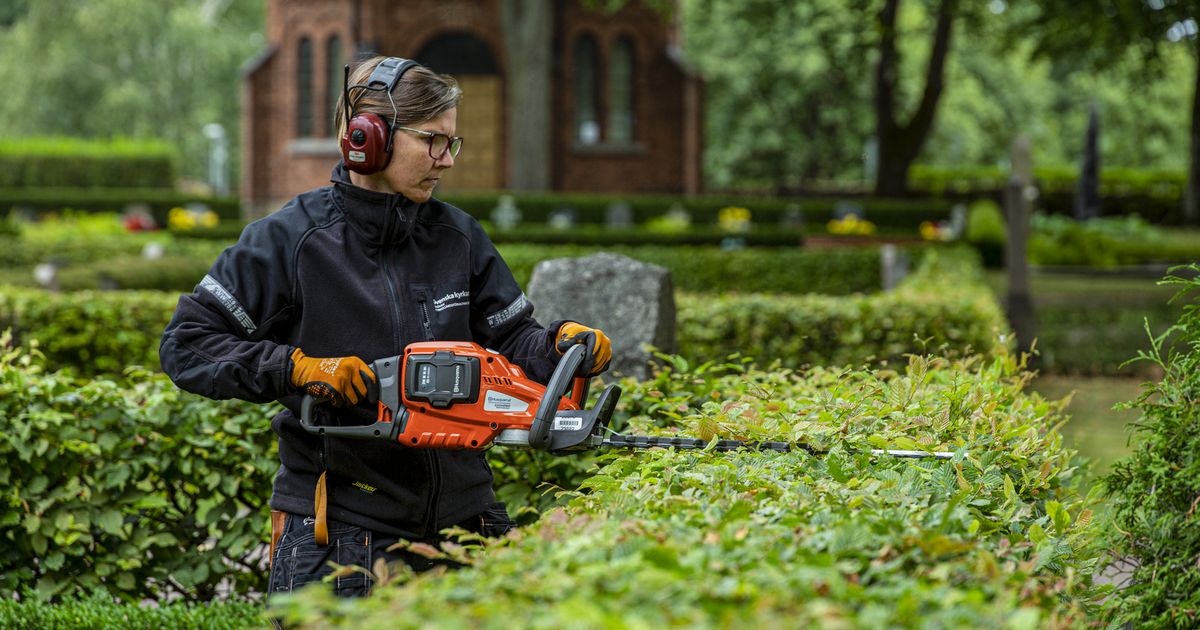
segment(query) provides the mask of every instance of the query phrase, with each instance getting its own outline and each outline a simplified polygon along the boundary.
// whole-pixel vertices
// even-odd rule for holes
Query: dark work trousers
[[[449,561],[430,559],[403,549],[387,550],[400,540],[394,535],[378,534],[364,528],[334,520],[328,519],[328,545],[317,545],[314,536],[314,518],[288,513],[272,557],[268,594],[290,592],[310,583],[319,582],[334,572],[331,562],[341,566],[359,566],[371,572],[379,558],[390,563],[403,562],[418,573],[440,565],[454,566]],[[502,536],[516,525],[509,517],[503,503],[498,502],[489,505],[485,512],[460,524],[461,528],[490,537]],[[373,585],[371,577],[358,571],[334,579],[331,584],[335,594],[348,597],[368,596]],[[437,540],[418,541],[436,545]]]

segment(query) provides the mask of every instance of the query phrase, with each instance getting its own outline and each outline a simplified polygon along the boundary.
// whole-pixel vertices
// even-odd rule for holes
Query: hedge
[[[140,365],[158,369],[159,363],[157,351],[162,332],[174,311],[179,295],[171,293],[149,292],[97,292],[51,293],[38,289],[0,287],[0,330],[11,329],[18,342],[28,347],[35,342],[46,366],[53,370],[71,369],[86,377],[102,374],[118,375],[128,366]]]
[[[28,598],[18,601],[6,598],[0,600],[0,626],[12,630],[107,630],[115,628],[169,628],[175,630],[231,630],[254,627],[266,627],[268,623],[260,604],[236,601],[201,604],[192,604],[176,602],[147,606],[115,602],[112,597],[102,593],[96,593],[89,596],[70,597],[53,605],[35,598]]]
[[[277,463],[268,427],[271,407],[235,401],[211,401],[181,392],[163,375],[138,370],[126,373],[120,381],[102,379],[80,382],[69,372],[44,373],[29,354],[6,350],[0,345],[0,419],[0,482],[3,510],[0,516],[0,589],[10,593],[31,587],[41,599],[67,593],[103,590],[131,601],[180,595],[188,599],[207,600],[218,594],[218,584],[231,593],[263,592],[266,582],[261,544],[269,532],[267,501]]]
[[[0,189],[61,188],[95,189],[100,188],[126,188],[173,189],[178,176],[179,153],[164,141],[123,139],[107,140],[92,140],[72,138],[31,138],[0,141]]]
[[[580,224],[605,224],[609,209],[614,204],[628,204],[633,223],[641,224],[663,217],[675,207],[687,210],[693,225],[716,225],[721,210],[730,207],[741,207],[750,210],[752,224],[763,226],[792,224],[801,218],[804,224],[823,225],[839,212],[854,209],[881,228],[900,228],[915,229],[923,221],[939,221],[947,219],[955,202],[943,199],[900,199],[865,197],[793,197],[626,195],[591,195],[563,193],[507,193],[518,207],[523,223],[548,223],[553,214],[566,210],[573,212],[575,221]],[[449,194],[438,198],[466,211],[482,221],[490,221],[503,193],[478,193],[474,194]]]
[[[203,205],[215,212],[222,221],[242,221],[240,200],[234,197],[216,197],[175,191],[146,188],[81,189],[61,188],[41,188],[17,189],[0,186],[0,215],[16,210],[25,210],[41,213],[75,210],[96,213],[112,212],[121,213],[133,207],[145,207],[159,226],[167,226],[168,214],[172,208],[193,205]]]
[[[1183,223],[1182,198],[1187,176],[1185,172],[1138,169],[1104,169],[1101,174],[1102,213],[1107,216],[1139,216],[1153,223],[1175,225]],[[916,165],[909,171],[909,183],[914,195],[932,195],[936,198],[969,200],[980,197],[989,197],[999,202],[1009,174],[999,167],[985,167],[947,168]],[[1073,167],[1038,167],[1033,171],[1040,194],[1035,203],[1040,210],[1053,215],[1073,216],[1078,169]]]
[[[939,195],[947,193],[986,193],[1002,189],[1008,181],[1009,172],[1001,167],[976,166],[972,167],[939,167],[924,165],[915,165],[909,169],[908,181],[912,189]],[[1098,185],[1102,197],[1134,195],[1177,200],[1181,198],[1187,181],[1186,172],[1177,170],[1118,168],[1106,168],[1101,171]],[[1043,193],[1059,193],[1074,194],[1079,176],[1079,168],[1072,166],[1034,167],[1034,177]]]
[[[1004,327],[1003,318],[990,293],[978,283],[978,262],[952,252],[940,256],[931,253],[923,267],[898,290],[873,296],[776,296],[756,294],[715,296],[684,293],[679,296],[677,341],[684,356],[703,360],[738,353],[768,362],[779,359],[791,366],[806,364],[854,364],[897,357],[909,352],[938,351],[958,353],[991,351]],[[180,296],[173,292],[96,292],[50,293],[37,289],[0,287],[0,329],[11,326],[20,341],[36,340],[51,369],[73,368],[82,375],[117,374],[127,365],[158,366],[157,352],[160,336]]]
[[[1113,527],[1107,539],[1126,574],[1122,597],[1109,603],[1118,620],[1132,627],[1180,628],[1194,627],[1200,607],[1200,571],[1196,566],[1200,553],[1200,531],[1195,520],[1200,497],[1200,433],[1196,401],[1200,399],[1200,265],[1192,263],[1186,276],[1177,270],[1165,281],[1181,290],[1175,299],[1183,304],[1182,315],[1170,330],[1146,339],[1145,350],[1139,353],[1142,359],[1158,367],[1164,375],[1159,382],[1146,384],[1140,397],[1129,405],[1141,412],[1139,420],[1131,425],[1138,444],[1133,454],[1117,462],[1102,483],[1112,498]]]
[[[679,353],[691,358],[716,358],[737,352],[766,364],[776,361],[789,368],[807,365],[857,365],[867,362],[895,361],[907,353],[924,352],[958,355],[994,352],[1002,342],[1009,326],[993,295],[979,277],[978,263],[950,253],[940,256],[932,250],[916,273],[895,290],[876,294],[839,297],[814,295],[792,296],[747,295],[718,297],[692,294],[680,296],[677,316]]]
[[[551,258],[584,256],[602,251],[620,254],[671,269],[676,288],[692,292],[739,291],[779,294],[811,292],[838,295],[879,290],[880,282],[879,248],[868,247],[821,250],[752,248],[729,251],[710,246],[616,246],[610,247],[507,244],[498,247],[522,287],[527,284],[537,263]],[[29,265],[44,261],[53,256],[64,263],[87,263],[64,267],[60,273],[62,290],[113,288],[190,292],[207,271],[227,242],[177,239],[167,245],[165,258],[148,262],[139,255],[147,240],[101,239],[92,242],[56,244],[48,249],[16,241],[8,251],[3,251],[4,238],[0,237],[0,261],[10,259],[13,265]]]
[[[624,397],[634,430],[699,436],[799,440],[827,454],[656,450],[612,453],[578,491],[566,493],[568,505],[480,551],[447,546],[441,553],[471,565],[449,573],[414,576],[401,568],[389,572],[390,585],[364,600],[337,600],[324,585],[272,599],[272,611],[296,628],[509,628],[515,619],[528,628],[597,627],[903,627],[1060,628],[1089,626],[1103,591],[1090,584],[1104,554],[1094,542],[1104,530],[1093,514],[1095,496],[1082,499],[1071,489],[1078,472],[1056,429],[1059,406],[1021,393],[1029,377],[1005,354],[989,361],[915,358],[895,371],[881,373],[816,369],[805,373],[679,369],[653,382],[654,389],[631,388]],[[865,449],[881,447],[954,450],[953,461],[912,461],[866,455]]]

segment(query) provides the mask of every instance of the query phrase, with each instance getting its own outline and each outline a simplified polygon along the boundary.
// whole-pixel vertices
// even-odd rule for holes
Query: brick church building
[[[698,193],[702,128],[701,82],[681,59],[677,28],[672,19],[634,0],[615,13],[590,8],[580,0],[267,0],[267,49],[246,65],[243,81],[242,200],[254,216],[267,212],[297,193],[326,183],[338,156],[332,113],[342,88],[343,64],[361,54],[376,53],[415,59],[457,79],[465,94],[458,111],[458,134],[466,138],[463,151],[444,180],[440,191],[535,190],[619,193]]]

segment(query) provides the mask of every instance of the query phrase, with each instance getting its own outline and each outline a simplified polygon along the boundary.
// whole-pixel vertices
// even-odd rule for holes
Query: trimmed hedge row
[[[173,189],[178,175],[178,152],[163,141],[126,139],[106,140],[91,140],[72,138],[32,138],[0,141],[0,189],[59,188],[124,188]]]
[[[920,271],[897,291],[867,297],[780,296],[754,295],[717,297],[682,294],[679,301],[677,338],[683,355],[704,360],[736,353],[769,362],[778,359],[791,366],[806,364],[854,364],[897,357],[909,352],[942,350],[957,353],[991,351],[1004,324],[992,295],[972,282],[972,260],[955,254],[931,255]],[[19,340],[36,340],[52,369],[71,367],[82,375],[115,374],[128,365],[158,366],[157,351],[160,335],[176,305],[178,294],[154,292],[99,292],[49,293],[36,289],[11,287],[0,289],[0,329],[11,326]],[[955,282],[946,282],[945,274],[957,274]]]
[[[736,291],[771,293],[820,293],[837,295],[878,290],[881,284],[879,249],[871,247],[817,250],[752,248],[728,251],[709,246],[618,246],[611,247],[507,244],[498,246],[521,286],[527,284],[537,263],[551,258],[584,256],[600,252],[621,254],[671,270],[676,288],[691,292]],[[90,244],[56,245],[53,249],[64,262],[87,262],[60,270],[60,289],[71,290],[108,288],[190,292],[209,269],[225,242],[183,239],[170,244],[166,258],[148,262],[139,255],[143,243],[120,238],[97,241],[95,253],[89,251]],[[0,249],[0,261],[10,257],[15,265],[28,265],[45,260],[46,250],[17,241],[7,253]]]
[[[915,164],[909,171],[908,180],[911,188],[939,195],[950,193],[988,193],[1004,188],[1010,173],[1000,167],[977,166],[973,167],[939,167]],[[1187,180],[1186,172],[1176,170],[1118,168],[1104,168],[1100,172],[1099,191],[1104,197],[1133,195],[1176,200],[1181,199]],[[1043,193],[1061,193],[1074,194],[1080,171],[1075,166],[1034,167],[1034,177]]]
[[[138,370],[127,372],[120,381],[102,379],[80,382],[68,371],[44,374],[29,354],[7,350],[0,344],[0,488],[0,540],[0,589],[8,593],[33,588],[39,597],[103,590],[131,601],[179,595],[192,600],[213,599],[220,583],[232,593],[262,592],[267,584],[262,543],[269,533],[267,501],[277,463],[268,427],[272,407],[235,401],[211,401],[180,392],[164,375]]]
[[[798,249],[747,249],[727,251],[712,247],[667,246],[617,247],[545,246],[507,244],[497,247],[519,283],[525,287],[537,262],[553,258],[584,256],[601,252],[620,254],[648,263],[659,265],[671,271],[675,288],[682,291],[699,292],[725,291],[754,292],[777,294],[818,293],[834,295],[878,291],[881,285],[878,248],[848,248],[818,251]]]
[[[899,199],[864,197],[800,197],[792,198],[766,197],[634,195],[627,196],[544,193],[510,193],[520,211],[522,223],[547,223],[553,214],[566,210],[573,211],[575,222],[582,224],[605,224],[609,207],[619,203],[628,205],[634,223],[641,224],[665,215],[674,207],[686,209],[694,225],[716,225],[721,210],[728,207],[741,207],[750,210],[752,223],[768,226],[790,223],[801,217],[805,224],[823,225],[840,211],[855,208],[878,227],[915,229],[922,221],[939,221],[947,219],[955,201],[942,199]],[[476,194],[450,194],[439,198],[468,212],[481,221],[489,221],[503,193],[480,193]]]
[[[0,599],[0,627],[12,630],[110,630],[114,628],[168,628],[174,630],[231,630],[253,627],[266,627],[269,623],[260,605],[247,602],[227,602],[200,604],[168,603],[152,606],[118,603],[110,596],[100,593],[84,597],[72,597],[54,604],[35,599],[17,601],[7,598]]]
[[[800,440],[828,454],[657,450],[611,453],[565,507],[479,552],[449,546],[442,553],[471,563],[471,567],[438,575],[391,571],[392,585],[361,601],[338,600],[322,585],[272,600],[273,611],[295,627],[507,628],[518,618],[525,627],[790,627],[1019,628],[1088,626],[1101,594],[1090,582],[1104,554],[1094,543],[1103,528],[1093,516],[1094,498],[1082,499],[1070,489],[1077,471],[1055,428],[1059,406],[1021,393],[1028,378],[1010,356],[952,362],[916,358],[896,372],[812,371],[807,373],[680,369],[653,383],[654,389],[631,387],[623,399],[635,430],[706,437]],[[955,450],[953,461],[915,461],[869,456],[865,450],[880,447]]]
[[[223,221],[241,221],[241,201],[234,197],[216,197],[148,188],[75,189],[67,188],[7,188],[0,185],[0,215],[15,209],[26,209],[41,213],[74,210],[97,213],[102,212],[122,213],[129,207],[145,206],[159,226],[167,226],[169,210],[199,203],[214,211]]]

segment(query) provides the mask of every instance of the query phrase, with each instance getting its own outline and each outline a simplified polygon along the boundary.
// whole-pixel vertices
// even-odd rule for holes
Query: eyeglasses
[[[458,156],[462,148],[464,138],[456,136],[449,136],[445,134],[401,126],[398,126],[394,129],[410,132],[427,138],[429,143],[429,154],[432,159],[438,160],[445,156],[448,151],[453,159]]]

